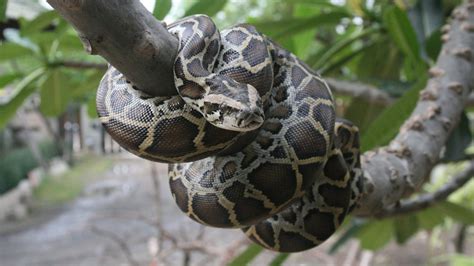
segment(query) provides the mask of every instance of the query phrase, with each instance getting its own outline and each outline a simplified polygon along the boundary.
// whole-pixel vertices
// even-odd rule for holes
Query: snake
[[[359,133],[357,126],[344,119],[336,118],[333,94],[324,79],[293,54],[259,32],[250,24],[241,24],[219,31],[211,18],[205,15],[192,15],[166,26],[168,30],[179,42],[173,73],[177,95],[164,97],[148,95],[142,91],[113,66],[109,66],[97,89],[96,106],[100,121],[112,138],[128,151],[140,157],[157,162],[168,163],[169,183],[172,195],[180,210],[192,219],[204,225],[223,228],[240,228],[251,240],[268,249],[283,252],[298,252],[312,248],[322,243],[334,233],[357,203],[362,194],[362,176],[360,168]]]

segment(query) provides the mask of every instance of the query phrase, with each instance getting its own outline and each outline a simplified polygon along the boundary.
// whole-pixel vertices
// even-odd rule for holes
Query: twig
[[[105,237],[113,241],[120,249],[125,256],[130,265],[137,266],[141,265],[140,264],[140,263],[136,261],[133,257],[132,251],[130,249],[128,245],[124,240],[113,233],[109,231],[101,229],[93,225],[89,226],[89,230],[98,235],[104,236]]]
[[[176,248],[187,252],[194,251],[200,252],[206,254],[215,255],[219,255],[220,251],[206,244],[206,242],[200,241],[190,241],[192,242],[187,242],[177,243]]]
[[[456,234],[454,238],[454,244],[456,253],[460,253],[460,254],[464,253],[465,249],[465,244],[466,236],[468,225],[464,224],[460,224],[458,229],[456,230]]]
[[[376,217],[381,218],[405,214],[421,210],[432,206],[441,201],[445,200],[451,194],[456,191],[470,180],[474,175],[474,161],[470,161],[468,167],[456,175],[451,180],[436,191],[432,193],[423,194],[419,196],[415,199],[402,202],[397,206],[392,208],[386,209],[383,212],[376,214]]]
[[[326,78],[327,83],[333,92],[337,94],[346,95],[353,97],[360,97],[365,99],[366,101],[384,106],[387,106],[393,103],[394,99],[390,97],[387,93],[371,85],[354,82],[339,80],[332,78]]]
[[[81,69],[103,69],[103,70],[107,69],[107,65],[102,63],[83,62],[79,61],[59,61],[61,62],[52,63],[60,66],[62,66],[70,68]]]

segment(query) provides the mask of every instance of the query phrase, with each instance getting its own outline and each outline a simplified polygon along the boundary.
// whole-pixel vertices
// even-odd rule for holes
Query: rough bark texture
[[[432,168],[438,161],[442,149],[450,133],[456,125],[464,108],[466,102],[474,84],[474,58],[473,54],[474,44],[474,1],[470,0],[456,9],[453,14],[450,24],[444,27],[443,39],[444,43],[436,64],[430,71],[431,76],[425,89],[420,93],[420,97],[416,107],[410,117],[405,123],[396,137],[387,147],[365,153],[362,158],[362,165],[366,179],[365,183],[368,194],[359,202],[360,206],[353,214],[361,216],[374,216],[386,209],[394,207],[399,200],[419,189],[429,176]]]
[[[457,123],[474,84],[474,1],[470,0],[455,10],[452,21],[444,30],[442,51],[435,66],[429,71],[432,77],[420,95],[419,101],[411,116],[402,127],[398,135],[388,146],[363,154],[362,165],[364,170],[366,195],[361,199],[359,208],[353,214],[360,216],[376,216],[388,209],[393,209],[399,200],[417,190],[427,179],[433,166],[438,162],[440,153],[450,133]],[[172,84],[172,64],[175,58],[177,43],[176,39],[135,0],[116,0],[112,1],[98,0],[47,0],[51,5],[75,27],[89,51],[102,56],[145,91],[154,95],[165,95],[176,94]],[[383,95],[375,94],[377,99],[387,100]]]
[[[91,54],[99,54],[120,71],[143,91],[156,96],[172,95],[177,94],[174,86],[172,66],[176,57],[178,43],[176,38],[168,32],[164,26],[152,16],[138,0],[48,0],[48,3],[52,6],[76,29],[87,52]]]

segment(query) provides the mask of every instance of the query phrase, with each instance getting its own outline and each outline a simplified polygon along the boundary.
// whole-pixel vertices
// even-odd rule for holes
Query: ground
[[[43,203],[37,203],[31,216],[27,220],[0,224],[0,265],[173,265],[187,263],[191,265],[223,265],[230,261],[232,257],[244,250],[248,242],[239,230],[227,230],[201,227],[181,213],[175,204],[169,191],[166,176],[166,165],[151,163],[124,153],[113,157],[108,164],[98,164],[102,167],[80,168],[80,173],[87,173],[87,177],[83,177],[85,185],[77,198],[66,203],[52,202],[44,204],[44,200],[55,193],[46,191],[38,193]],[[392,243],[377,253],[360,251],[357,241],[351,241],[332,256],[326,253],[335,238],[319,247],[303,253],[293,254],[285,261],[284,265],[403,265],[446,264],[432,259],[440,254],[429,233],[421,232],[404,246],[398,246]],[[278,255],[274,252],[266,251],[257,256],[251,265],[267,265]],[[157,238],[160,232],[167,232],[163,238]],[[56,186],[56,190],[67,189]],[[158,186],[159,194],[154,190]]]

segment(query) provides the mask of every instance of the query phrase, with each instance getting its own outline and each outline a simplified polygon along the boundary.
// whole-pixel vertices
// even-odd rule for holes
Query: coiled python
[[[97,110],[101,121],[110,135],[127,150],[139,156],[153,161],[169,163],[170,187],[176,202],[181,210],[199,223],[217,227],[240,228],[254,241],[267,248],[283,252],[298,252],[315,246],[330,237],[359,198],[361,185],[359,157],[358,129],[348,121],[336,120],[332,96],[325,81],[296,57],[256,31],[253,26],[242,24],[219,32],[210,18],[202,14],[185,18],[168,26],[168,30],[179,39],[179,47],[174,69],[175,83],[178,95],[170,97],[152,97],[142,92],[111,66],[100,83],[97,95]]]

